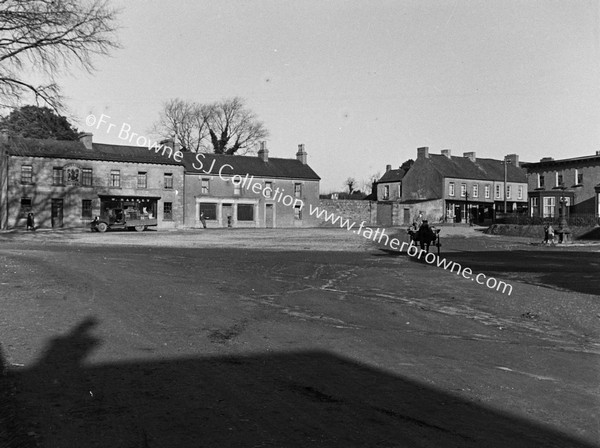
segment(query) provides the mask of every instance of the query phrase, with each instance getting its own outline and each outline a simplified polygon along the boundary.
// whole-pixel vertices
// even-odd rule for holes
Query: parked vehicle
[[[100,216],[96,216],[90,224],[92,231],[104,232],[110,229],[134,229],[140,232],[151,226],[157,226],[157,219],[153,219],[137,210],[131,209],[114,208],[112,209],[106,209],[104,213]]]

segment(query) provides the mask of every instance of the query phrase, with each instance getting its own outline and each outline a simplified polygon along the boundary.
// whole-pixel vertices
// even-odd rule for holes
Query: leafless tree
[[[77,64],[88,71],[93,71],[92,57],[96,55],[106,55],[113,49],[119,47],[116,37],[116,21],[117,11],[109,7],[107,0],[0,0],[0,105],[14,107],[27,97],[33,97],[38,105],[44,103],[55,109],[61,108],[61,99],[60,90],[54,79],[55,75]],[[33,79],[42,77],[45,81],[39,85]]]
[[[164,104],[158,120],[154,126],[154,132],[165,138],[175,137],[185,149],[195,152],[213,152],[217,154],[242,154],[253,152],[257,143],[268,137],[269,133],[264,125],[251,110],[246,107],[243,99],[236,97],[209,104],[192,103],[177,99],[168,101]]]
[[[345,182],[344,185],[348,187],[348,191],[350,195],[351,194],[354,192],[356,184],[356,180],[352,177],[348,177]]]
[[[368,195],[372,193],[373,185],[373,183],[378,181],[381,177],[380,171],[376,173],[371,175],[366,179],[362,181],[362,191]]]

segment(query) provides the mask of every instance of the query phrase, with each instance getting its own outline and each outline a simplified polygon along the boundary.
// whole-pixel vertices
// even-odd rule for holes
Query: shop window
[[[139,188],[143,189],[147,188],[147,173],[145,172],[138,172],[137,179],[137,188]]]
[[[216,212],[217,208],[217,204],[213,203],[200,203],[199,206],[199,213],[204,213],[204,217],[207,219],[211,219],[216,220],[217,218],[217,214]],[[199,215],[198,218],[199,220]]]
[[[120,170],[111,170],[110,175],[110,187],[113,187],[120,188]]]
[[[173,189],[173,174],[171,173],[164,173],[164,188],[167,189]]]
[[[544,197],[543,200],[543,217],[547,217],[552,218],[555,216],[555,198],[553,197]]]
[[[64,185],[64,173],[62,167],[54,167],[53,170],[53,180],[52,184],[55,185]]]
[[[240,221],[254,221],[254,205],[250,204],[238,204],[237,207],[237,220]]]
[[[93,172],[93,170],[89,168],[83,168],[82,171],[82,186],[92,186]]]
[[[92,200],[85,199],[83,200],[82,201],[82,218],[92,218]]]
[[[164,202],[163,207],[163,220],[168,221],[172,221],[173,219],[173,211],[172,202]]]
[[[21,168],[21,183],[24,184],[31,184],[32,182],[32,166],[28,165],[23,165]]]

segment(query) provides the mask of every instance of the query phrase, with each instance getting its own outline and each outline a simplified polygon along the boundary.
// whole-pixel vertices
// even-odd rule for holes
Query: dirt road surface
[[[409,256],[379,250],[377,245],[350,232],[331,229],[291,230],[256,230],[119,233],[98,234],[78,232],[0,233],[0,447],[588,447],[599,446],[600,262],[598,245],[550,248],[531,245],[529,241],[447,230],[441,255],[477,272],[512,285],[510,296]]]

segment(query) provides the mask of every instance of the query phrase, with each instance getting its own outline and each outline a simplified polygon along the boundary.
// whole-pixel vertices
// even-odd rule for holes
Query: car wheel
[[[100,222],[96,227],[98,231],[104,233],[108,229],[108,225],[106,223],[102,222]]]
[[[141,232],[145,230],[146,228],[147,227],[143,225],[139,225],[134,227],[136,231]]]

